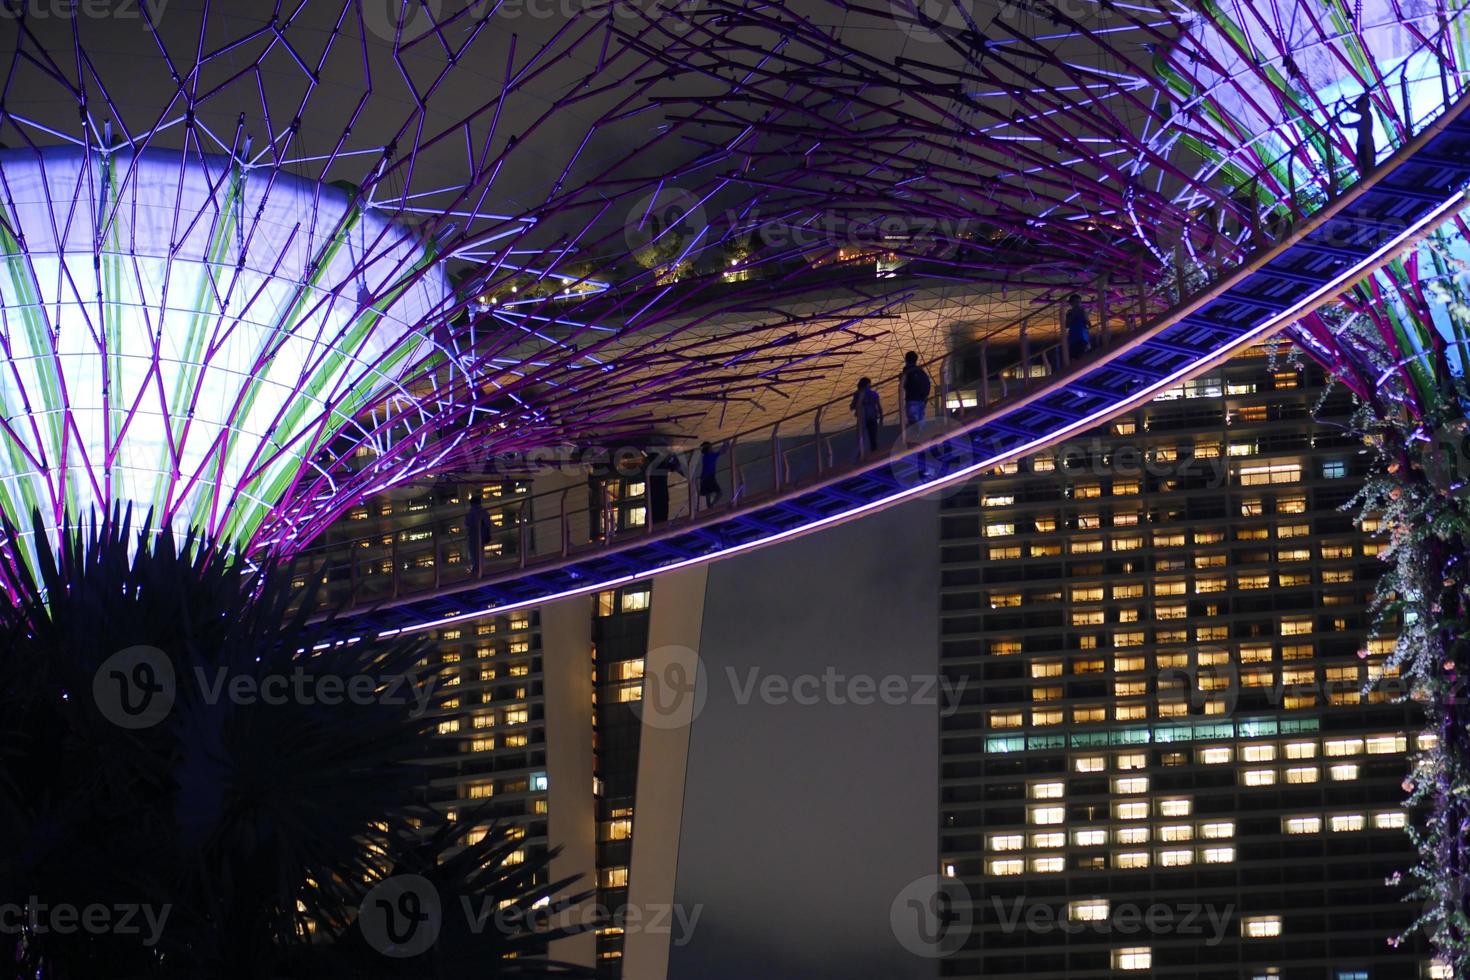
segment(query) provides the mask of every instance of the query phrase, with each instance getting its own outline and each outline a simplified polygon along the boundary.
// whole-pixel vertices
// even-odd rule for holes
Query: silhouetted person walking
[[[647,452],[644,457],[645,470],[644,475],[648,490],[649,518],[654,524],[668,521],[670,511],[669,478],[670,473],[683,474],[683,469],[676,455],[670,452]]]
[[[932,382],[926,371],[919,365],[917,352],[910,351],[905,354],[905,364],[901,377],[901,385],[904,402],[905,420],[909,427],[920,425],[924,422],[927,402],[932,389]]]
[[[856,419],[859,436],[859,456],[864,455],[876,449],[879,429],[883,416],[880,397],[868,377],[862,377],[859,382],[856,390],[850,402],[850,408]]]
[[[1065,320],[1068,355],[1073,361],[1091,351],[1090,324],[1081,303],[1080,294],[1072,293],[1068,298],[1069,304]]]
[[[466,531],[470,563],[472,574],[477,577],[481,574],[483,559],[483,550],[486,540],[493,531],[488,513],[484,511],[478,489],[472,493],[466,516]]]
[[[712,508],[722,498],[722,489],[718,480],[718,467],[720,452],[714,449],[710,442],[706,441],[701,444],[700,451],[699,490],[706,508]]]

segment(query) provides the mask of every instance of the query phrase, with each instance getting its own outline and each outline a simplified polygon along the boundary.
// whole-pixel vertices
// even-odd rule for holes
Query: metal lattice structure
[[[396,16],[354,0],[317,1],[245,15],[171,6],[163,23],[143,4],[132,23],[34,17],[15,9],[0,110],[0,353],[0,510],[26,528],[34,511],[51,531],[89,511],[129,504],[180,530],[190,527],[261,553],[292,554],[353,503],[385,488],[517,450],[641,437],[719,400],[737,399],[812,377],[826,358],[862,341],[855,321],[883,304],[857,295],[801,314],[780,313],[781,299],[807,288],[804,264],[787,273],[774,263],[757,288],[731,283],[728,237],[716,228],[674,228],[662,189],[673,176],[698,205],[728,185],[728,174],[680,143],[688,123],[650,112],[672,82],[637,31],[596,9],[557,24],[505,24],[483,5],[396,4]],[[690,42],[662,38],[659,56],[683,57]],[[541,34],[530,43],[507,26]]]

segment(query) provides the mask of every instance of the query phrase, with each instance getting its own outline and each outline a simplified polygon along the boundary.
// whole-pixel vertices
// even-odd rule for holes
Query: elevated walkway
[[[825,405],[803,424],[789,418],[726,443],[721,480],[727,499],[710,509],[697,508],[688,487],[675,484],[671,520],[608,533],[599,530],[619,523],[579,486],[523,500],[519,524],[504,529],[514,556],[487,562],[476,576],[463,558],[464,534],[428,526],[429,560],[357,558],[358,544],[346,541],[307,555],[367,607],[353,611],[352,625],[385,633],[412,632],[620,585],[808,534],[907,501],[1067,439],[1134,409],[1168,388],[1209,370],[1334,299],[1357,281],[1392,260],[1465,207],[1470,174],[1470,101],[1469,96],[1449,105],[1402,148],[1286,235],[1162,314],[1109,333],[1099,349],[1069,364],[1053,323],[1045,346],[1023,330],[1011,363],[997,372],[984,365],[971,393],[949,389],[950,365],[936,365],[935,420],[908,432],[885,432],[877,452],[859,455],[846,404]],[[838,418],[846,431],[823,433],[824,412],[829,427]],[[892,386],[882,390],[892,416]]]

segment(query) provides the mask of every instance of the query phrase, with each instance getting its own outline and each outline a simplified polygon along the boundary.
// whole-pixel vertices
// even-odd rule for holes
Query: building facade
[[[1416,742],[1414,714],[1384,663],[1393,641],[1371,635],[1370,608],[1381,546],[1346,508],[1367,470],[1362,447],[1336,427],[1354,408],[1342,390],[1328,391],[1319,368],[1293,363],[1289,352],[1255,349],[1076,442],[1005,467],[950,495],[942,508],[942,666],[946,676],[969,681],[965,706],[942,723],[942,873],[962,884],[972,904],[960,914],[974,928],[962,948],[942,961],[941,976],[1064,978],[1118,976],[1350,979],[1431,976],[1424,952],[1389,945],[1416,915],[1388,879],[1415,863],[1397,802]]]

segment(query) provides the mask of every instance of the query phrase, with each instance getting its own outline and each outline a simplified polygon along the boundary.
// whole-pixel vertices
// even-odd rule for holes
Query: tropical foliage
[[[559,901],[569,882],[547,880],[548,855],[525,855],[511,828],[491,825],[488,813],[467,813],[449,824],[421,801],[431,772],[421,760],[447,754],[437,742],[431,706],[436,679],[420,640],[334,642],[344,628],[331,617],[314,623],[287,570],[255,568],[206,540],[175,541],[167,528],[132,530],[129,516],[116,514],[73,531],[55,551],[37,524],[35,568],[17,559],[17,528],[5,527],[6,559],[0,571],[0,702],[0,903],[23,908],[29,917],[21,932],[7,931],[0,975],[53,978],[118,977],[460,976],[472,960],[478,976],[569,972],[538,957],[562,931],[545,928],[529,911]],[[373,888],[404,875],[430,882],[443,909],[437,941],[419,955],[393,959],[357,919]],[[503,912],[477,930],[458,925],[460,901]],[[94,926],[64,929],[65,909],[90,910]],[[466,833],[478,825],[486,834],[467,846]]]

